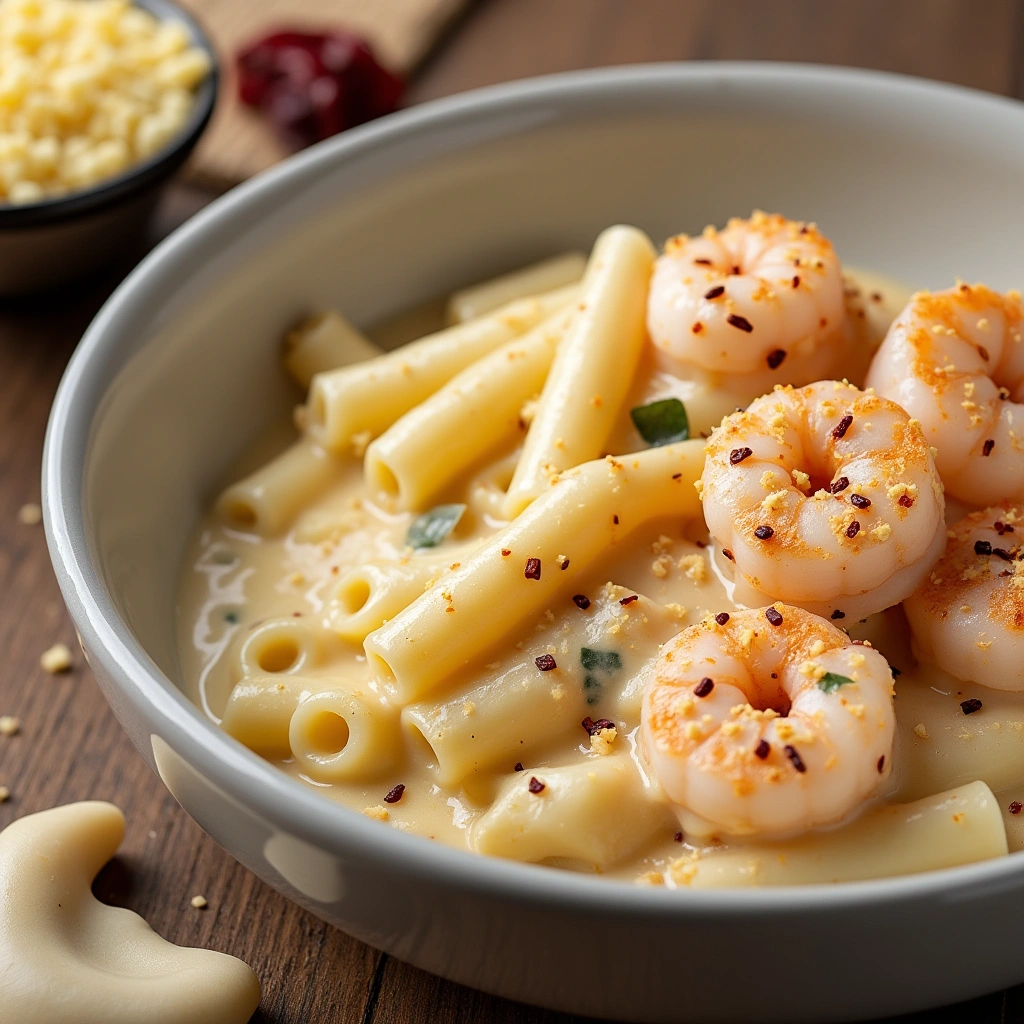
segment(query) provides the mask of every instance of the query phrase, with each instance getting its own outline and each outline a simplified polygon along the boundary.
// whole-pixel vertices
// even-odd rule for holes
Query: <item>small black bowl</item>
[[[197,89],[193,109],[179,134],[162,150],[120,174],[87,189],[32,204],[0,206],[0,295],[10,295],[49,288],[95,271],[121,253],[140,243],[163,187],[187,159],[210,120],[217,97],[220,74],[216,49],[196,19],[172,0],[135,0],[135,4],[162,20],[178,20],[187,28],[192,44],[205,50],[211,59],[211,71]]]

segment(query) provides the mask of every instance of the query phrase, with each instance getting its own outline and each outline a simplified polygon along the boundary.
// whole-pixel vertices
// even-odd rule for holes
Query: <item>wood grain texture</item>
[[[255,1020],[269,1024],[580,1024],[578,1019],[508,1003],[438,980],[369,949],[297,909],[237,865],[183,813],[129,745],[78,655],[70,676],[48,677],[38,666],[39,654],[56,639],[74,645],[74,634],[52,577],[41,528],[18,523],[18,507],[39,497],[39,462],[47,410],[64,364],[86,324],[134,257],[127,253],[124,267],[62,296],[0,304],[0,646],[5,656],[0,678],[0,714],[17,714],[24,724],[20,736],[0,739],[0,782],[12,790],[12,799],[0,807],[0,827],[22,814],[82,798],[109,798],[126,810],[129,827],[120,857],[99,876],[97,893],[143,914],[162,934],[175,942],[204,945],[244,957],[263,979],[264,996]],[[1024,5],[1016,0],[703,0],[486,0],[474,8],[445,48],[425,66],[411,93],[414,101],[531,74],[613,63],[671,59],[758,58],[851,64],[922,75],[1021,96]],[[1024,1020],[1024,987],[903,1020],[905,1024],[944,1024],[958,1020],[989,1024]],[[178,188],[162,212],[157,233],[166,232],[205,203],[210,194]],[[188,902],[198,892],[209,900],[209,910],[196,912]],[[252,11],[251,0],[236,0],[239,10]]]
[[[182,0],[202,22],[216,44],[221,60],[223,75],[219,101],[211,123],[189,166],[193,180],[208,182],[215,187],[234,185],[282,160],[290,151],[276,138],[268,121],[238,101],[233,59],[238,50],[260,34],[280,27],[317,29],[342,26],[367,37],[381,63],[405,77],[412,73],[450,22],[466,4],[467,0],[246,0]]]

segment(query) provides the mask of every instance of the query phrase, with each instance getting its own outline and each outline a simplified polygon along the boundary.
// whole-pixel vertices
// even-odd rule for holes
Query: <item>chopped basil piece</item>
[[[824,693],[832,693],[844,685],[853,683],[854,680],[846,676],[831,672],[827,672],[818,681],[818,686]]]
[[[238,612],[231,610],[225,612],[223,617],[225,621],[230,624],[237,624],[239,620]]]
[[[615,672],[622,668],[621,658],[618,652],[589,649],[584,647],[581,651],[581,664],[585,671],[594,671]]]
[[[437,506],[416,518],[409,527],[406,540],[407,544],[415,549],[435,547],[441,543],[458,523],[466,508],[466,504],[447,504]]]
[[[669,398],[633,408],[630,415],[639,433],[651,445],[657,447],[689,438],[689,424],[685,406],[678,398]]]

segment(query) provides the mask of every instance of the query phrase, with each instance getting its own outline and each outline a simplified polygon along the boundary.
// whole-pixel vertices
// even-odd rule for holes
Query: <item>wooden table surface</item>
[[[295,907],[239,866],[186,816],[128,743],[81,660],[47,557],[42,528],[20,523],[18,508],[39,499],[40,458],[47,412],[65,362],[90,319],[130,264],[128,256],[121,269],[59,297],[0,302],[0,712],[21,718],[21,734],[0,740],[0,782],[11,790],[11,799],[0,806],[0,827],[27,813],[79,799],[107,798],[125,809],[129,825],[121,854],[101,875],[95,888],[100,897],[138,911],[163,935],[175,942],[224,950],[248,961],[262,979],[263,999],[254,1021],[295,1024],[385,1024],[486,1022],[565,1024],[574,1019],[508,1003],[435,979],[357,942]],[[413,102],[507,79],[582,67],[653,60],[748,58],[859,65],[931,77],[1024,98],[1024,2],[1020,0],[645,0],[480,0],[463,18],[411,88]],[[904,1021],[969,1020],[981,1024],[1024,1019],[1024,987]],[[212,197],[180,188],[168,195],[156,233],[166,233]],[[39,654],[58,639],[76,649],[73,672],[53,678],[39,669]],[[189,899],[200,892],[209,900],[208,910],[194,910]]]

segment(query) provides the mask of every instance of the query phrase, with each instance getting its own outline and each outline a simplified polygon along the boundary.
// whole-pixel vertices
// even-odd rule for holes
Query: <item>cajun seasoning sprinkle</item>
[[[841,440],[846,434],[853,421],[853,417],[850,413],[844,416],[833,430],[832,435],[835,440]]]
[[[974,545],[974,550],[977,555],[987,556],[992,554],[992,546],[990,542],[986,540],[977,540]]]
[[[695,334],[699,334],[703,332],[704,327],[703,323],[699,321],[695,321],[691,327],[691,332]]]
[[[613,514],[613,524],[618,526],[619,522],[619,517],[616,513],[614,516]]]
[[[676,473],[672,474],[672,479],[675,480],[681,479],[682,475],[681,471],[680,473]]]
[[[529,792],[532,794],[537,795],[544,791],[546,785],[535,777],[531,777],[528,786]]]
[[[693,692],[697,697],[702,698],[708,696],[712,691],[714,687],[714,683],[712,679],[708,677],[704,677],[700,681],[694,688]]]
[[[884,754],[879,757],[876,766],[877,770],[879,774],[883,773],[885,764],[885,756]]]
[[[722,626],[726,625],[730,621],[730,617],[729,613],[725,612],[720,612],[715,615],[715,620],[718,625]]]
[[[850,500],[851,504],[860,510],[867,509],[871,504],[871,499],[856,493],[851,495]]]
[[[753,332],[753,326],[745,317],[731,313],[725,318],[728,324],[738,329],[748,333]]]
[[[702,258],[694,258],[693,263],[700,265],[708,266],[712,265],[712,261],[710,259],[701,257]]]
[[[752,449],[748,447],[740,447],[730,451],[729,460],[731,465],[737,465],[749,457],[753,454]]]
[[[761,525],[754,529],[755,536],[759,539],[764,540],[770,539],[774,534],[774,529],[768,525]]]
[[[765,618],[774,626],[780,626],[784,622],[783,617],[774,606],[769,606],[765,612]]]
[[[829,490],[834,495],[839,493],[849,487],[849,479],[843,475],[831,484]]]
[[[1013,561],[1014,559],[1013,555],[1005,549],[1000,547],[992,548],[992,554],[1005,561]]]
[[[990,361],[990,355],[987,349],[983,345],[978,345],[977,350],[979,354],[984,361]]]
[[[787,354],[785,350],[779,349],[775,349],[767,355],[766,360],[768,367],[774,370],[780,366],[785,359]]]
[[[677,831],[674,835],[674,841],[678,843],[682,843],[684,838],[682,831]]]
[[[857,536],[860,530],[860,523],[855,520],[846,528],[846,534],[848,538],[852,539]]]
[[[982,456],[988,457],[991,453],[994,447],[995,443],[994,439],[989,439],[984,442],[982,452]]]
[[[627,606],[631,604],[639,599],[638,595],[629,595],[629,596],[622,598],[619,602],[621,606]]]
[[[835,609],[831,614],[830,618],[833,620],[840,620],[845,618],[845,613],[839,609]]]
[[[806,772],[806,766],[795,747],[791,745],[786,745],[783,750],[797,772],[802,773]]]
[[[801,280],[799,276],[795,275],[792,279],[791,284],[794,289],[798,288],[800,284]]]
[[[541,562],[539,558],[533,557],[527,559],[524,572],[525,578],[532,580],[540,580],[541,576]]]
[[[589,716],[582,720],[581,724],[589,736],[594,736],[605,730],[615,728],[615,724],[610,720],[603,718],[595,721]]]
[[[585,595],[581,594],[577,594],[572,597],[572,599],[575,605],[582,610],[586,610],[590,607],[591,603],[590,599]]]
[[[960,705],[962,710],[965,715],[970,715],[982,709],[983,705],[982,701],[976,698],[970,698],[960,702]]]
[[[511,555],[511,549],[502,548],[501,554],[503,557],[507,557]]]
[[[717,285],[708,290],[704,295],[704,299],[709,300],[713,300],[724,294],[725,290],[724,285]]]
[[[568,558],[564,558],[560,563],[560,567],[563,572],[568,569],[570,564],[570,560]]]
[[[993,527],[997,533],[1001,536],[1008,532],[1014,532],[1014,528],[1012,525],[1006,524],[1000,521],[996,521],[993,525]]]
[[[514,768],[514,772],[521,772],[525,769],[521,762],[517,762]]]
[[[557,667],[555,659],[551,654],[544,654],[535,658],[535,664],[538,669],[543,672],[552,671]]]
[[[1011,814],[1015,815],[1020,814],[1022,809],[1024,809],[1024,805],[1019,801],[1014,801],[1009,804],[1008,810]]]
[[[912,507],[914,503],[914,499],[908,494],[902,494],[898,500],[898,503],[901,507],[908,508]]]
[[[384,803],[393,804],[398,802],[402,799],[406,786],[400,783],[395,786],[384,796]]]
[[[758,758],[762,760],[766,759],[770,752],[770,744],[763,737],[758,743],[754,749],[754,755]]]
[[[722,548],[722,553],[728,560],[733,561],[735,560],[734,556],[731,550],[726,548]]]

